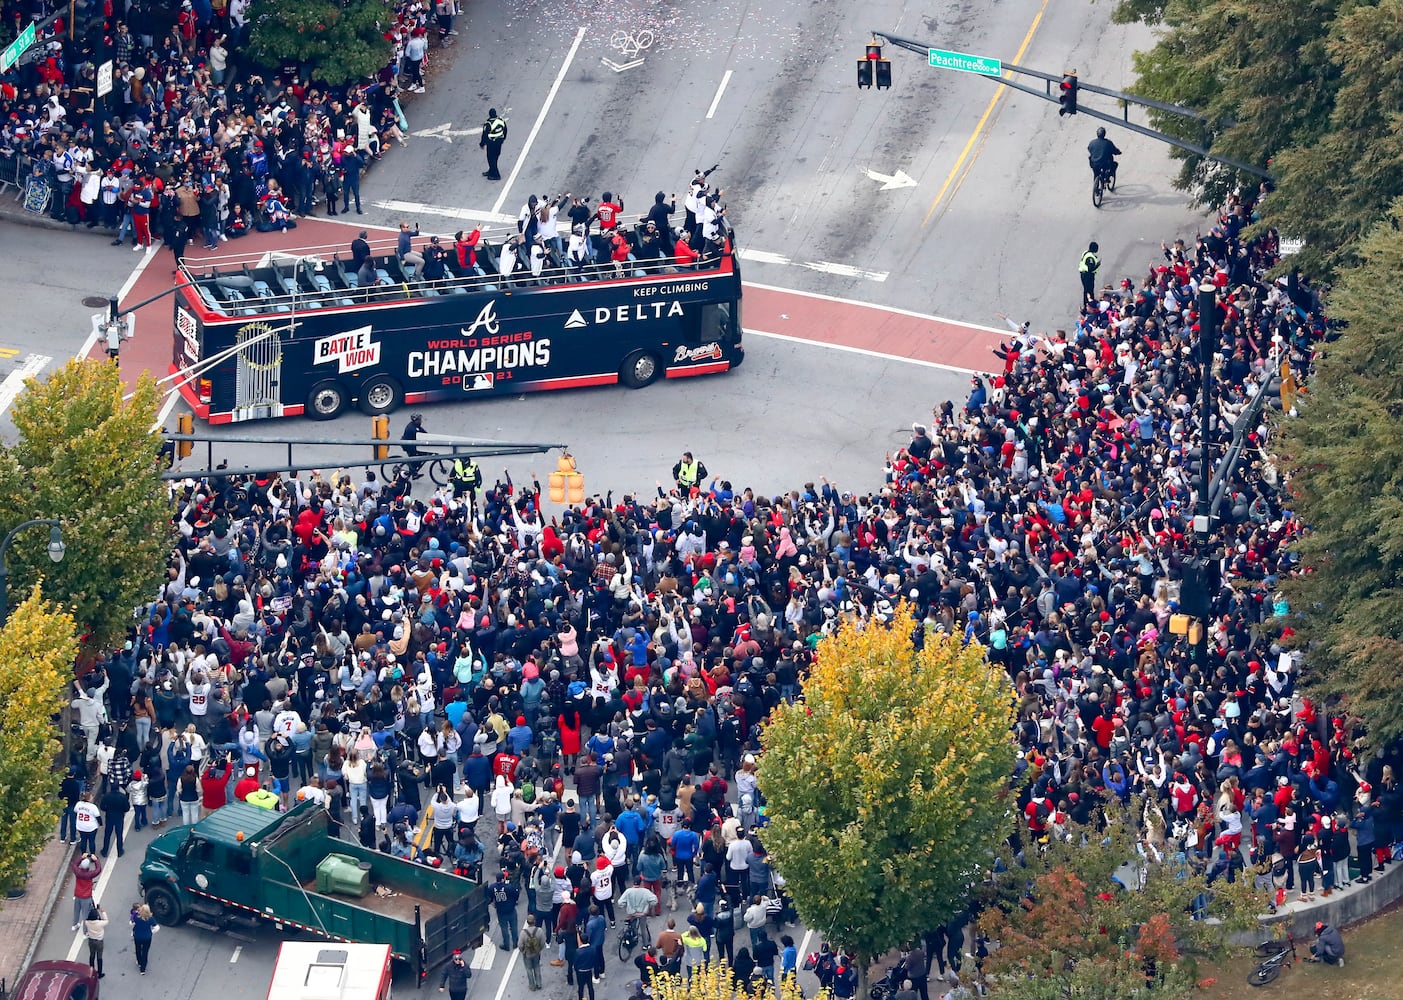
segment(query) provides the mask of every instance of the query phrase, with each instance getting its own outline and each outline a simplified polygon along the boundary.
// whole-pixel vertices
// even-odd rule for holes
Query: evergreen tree
[[[383,33],[394,19],[390,6],[382,0],[254,0],[250,8],[249,21],[251,25],[249,53],[258,62],[272,66],[291,60],[312,66],[316,77],[334,86],[367,79],[376,75],[392,57],[392,46]]]
[[[1343,274],[1331,297],[1332,309],[1349,324],[1336,342],[1327,347],[1308,392],[1298,400],[1299,419],[1289,422],[1278,446],[1282,463],[1290,472],[1296,514],[1310,529],[1294,547],[1307,571],[1283,583],[1300,645],[1309,648],[1306,679],[1319,695],[1343,697],[1347,710],[1366,721],[1373,744],[1382,745],[1403,734],[1403,345],[1397,332],[1403,328],[1403,301],[1396,286],[1403,271],[1403,201],[1399,199],[1359,246],[1360,263]]]

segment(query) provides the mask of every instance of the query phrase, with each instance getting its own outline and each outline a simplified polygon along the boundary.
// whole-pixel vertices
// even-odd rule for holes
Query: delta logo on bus
[[[314,342],[313,364],[338,363],[338,373],[346,373],[379,364],[381,356],[381,344],[370,339],[372,327],[368,325],[357,329],[319,339]]]
[[[423,351],[408,352],[406,374],[411,378],[440,378],[443,385],[459,385],[467,392],[490,390],[497,383],[512,380],[516,370],[544,367],[551,361],[551,339],[539,338],[531,330],[503,334],[493,300],[486,303],[472,323],[462,328],[456,337],[428,340]]]

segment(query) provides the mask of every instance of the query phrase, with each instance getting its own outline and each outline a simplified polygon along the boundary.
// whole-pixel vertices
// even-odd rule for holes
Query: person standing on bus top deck
[[[675,241],[671,237],[670,216],[676,211],[676,194],[672,195],[670,199],[666,198],[663,192],[659,191],[655,195],[655,202],[648,212],[645,220],[654,224],[660,234],[667,237],[668,246]]]
[[[423,423],[422,413],[413,413],[401,436],[404,441],[416,440],[420,433],[426,432]],[[409,463],[411,470],[412,479],[418,479],[423,477],[422,467],[423,461]],[[404,448],[406,455],[411,457],[418,456],[420,453],[416,446],[405,444]]]
[[[479,147],[485,149],[488,169],[482,175],[490,180],[501,180],[498,165],[500,154],[508,131],[506,121],[499,117],[495,108],[489,108],[487,121],[483,124]]]
[[[684,203],[686,214],[684,227],[688,236],[692,236],[697,227],[697,217],[700,213],[700,207],[706,193],[709,175],[718,168],[718,164],[705,171],[695,170],[693,178],[689,184],[688,194]]]
[[[457,231],[455,235],[455,248],[457,255],[458,271],[461,276],[476,266],[476,248],[480,240],[480,229],[476,228],[465,237],[462,230]]]
[[[361,230],[351,244],[350,248],[352,269],[359,270],[365,261],[371,257],[371,252],[368,240],[368,234],[367,230]],[[406,225],[402,223],[402,228]]]
[[[594,257],[594,250],[592,241],[589,237],[589,231],[593,218],[592,210],[588,207],[590,199],[588,197],[581,199],[571,199],[571,206],[567,214],[571,224],[571,235],[578,235],[582,238],[585,257],[584,263],[590,263]],[[571,253],[571,261],[575,264],[575,255]]]
[[[592,218],[599,221],[601,232],[607,235],[613,232],[618,223],[621,214],[624,208],[624,203],[621,196],[616,203],[611,192],[605,191],[603,197]]]
[[[682,458],[674,466],[672,470],[673,477],[679,488],[687,493],[694,488],[709,475],[707,468],[702,462],[695,460],[693,454],[689,451],[683,453]]]
[[[525,235],[528,224],[532,221],[539,203],[538,197],[532,193],[519,211],[517,222],[518,232]],[[527,236],[528,243],[531,237]]]

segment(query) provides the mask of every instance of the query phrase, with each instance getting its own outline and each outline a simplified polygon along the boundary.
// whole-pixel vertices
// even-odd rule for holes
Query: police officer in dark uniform
[[[495,108],[490,108],[487,121],[483,125],[480,142],[480,148],[485,148],[488,168],[482,175],[490,180],[501,180],[498,165],[498,161],[507,133],[507,122],[499,116]]]

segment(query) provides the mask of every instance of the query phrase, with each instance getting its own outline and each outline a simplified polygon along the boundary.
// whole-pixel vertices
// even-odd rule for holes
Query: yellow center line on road
[[[953,184],[982,134],[990,118],[1007,91],[1005,87],[999,85],[976,126],[965,145],[923,220],[922,227],[928,224],[940,204]],[[1012,62],[1020,64],[1045,13],[1051,0],[1042,0],[1041,6],[1034,18]],[[1012,78],[1012,71],[1004,73],[1005,78]]]

